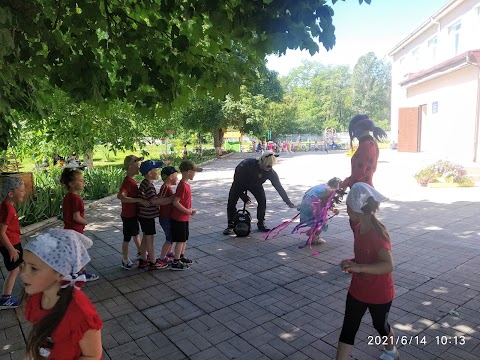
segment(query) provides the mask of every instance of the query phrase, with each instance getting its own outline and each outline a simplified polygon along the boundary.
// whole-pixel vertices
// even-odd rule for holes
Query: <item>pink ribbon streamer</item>
[[[305,244],[301,248],[309,245],[310,249],[315,255],[319,255],[319,252],[312,248],[312,242],[316,232],[321,230],[326,222],[335,216],[335,214],[329,217],[328,216],[328,212],[331,206],[336,193],[334,190],[326,202],[325,206],[321,207],[321,200],[319,199],[312,201],[313,213],[313,217],[299,224],[292,230],[291,234],[298,233],[299,235],[307,233],[310,230],[301,231],[299,230],[304,228],[309,227],[311,232]],[[275,227],[263,235],[264,239],[268,240],[271,234],[275,231],[277,232],[271,237],[273,239],[279,236],[282,231],[300,215],[299,212],[297,215]]]

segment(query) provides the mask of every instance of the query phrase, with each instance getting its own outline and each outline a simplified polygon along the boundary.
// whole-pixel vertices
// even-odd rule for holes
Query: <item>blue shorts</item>
[[[160,217],[159,220],[159,222],[165,234],[165,239],[166,237],[165,243],[172,244],[173,240],[172,239],[171,220],[170,218],[164,218]]]

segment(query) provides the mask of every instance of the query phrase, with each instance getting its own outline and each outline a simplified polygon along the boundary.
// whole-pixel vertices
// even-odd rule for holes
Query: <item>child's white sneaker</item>
[[[400,358],[400,356],[398,351],[395,346],[394,349],[390,351],[389,351],[385,349],[384,350],[383,354],[380,356],[380,360],[399,360]]]

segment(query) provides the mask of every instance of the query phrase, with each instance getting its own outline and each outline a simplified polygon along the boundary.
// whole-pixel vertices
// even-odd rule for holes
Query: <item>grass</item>
[[[169,152],[168,156],[170,156],[170,144],[169,142],[167,150],[165,145],[165,144],[158,145],[154,144],[149,144],[143,149],[137,149],[133,151],[119,151],[115,152],[107,150],[105,146],[101,145],[94,147],[93,161],[94,167],[119,166],[123,165],[124,158],[128,155],[132,154],[140,156],[145,156],[145,159],[157,159],[166,160],[165,152],[168,150]],[[21,160],[21,171],[31,171],[35,169],[35,160],[30,158]],[[173,150],[177,156],[182,156],[183,146],[176,145]],[[194,146],[189,145],[186,150],[190,153],[192,153],[196,150]],[[204,144],[202,148],[213,148],[213,144]],[[49,159],[51,165],[53,159]]]

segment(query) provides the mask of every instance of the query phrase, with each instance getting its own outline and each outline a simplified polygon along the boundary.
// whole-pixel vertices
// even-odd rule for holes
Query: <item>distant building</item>
[[[431,153],[443,158],[464,161],[479,161],[480,83],[480,0],[451,0],[391,50],[389,54],[392,58],[392,79],[391,126],[393,140],[398,143],[398,151]]]

